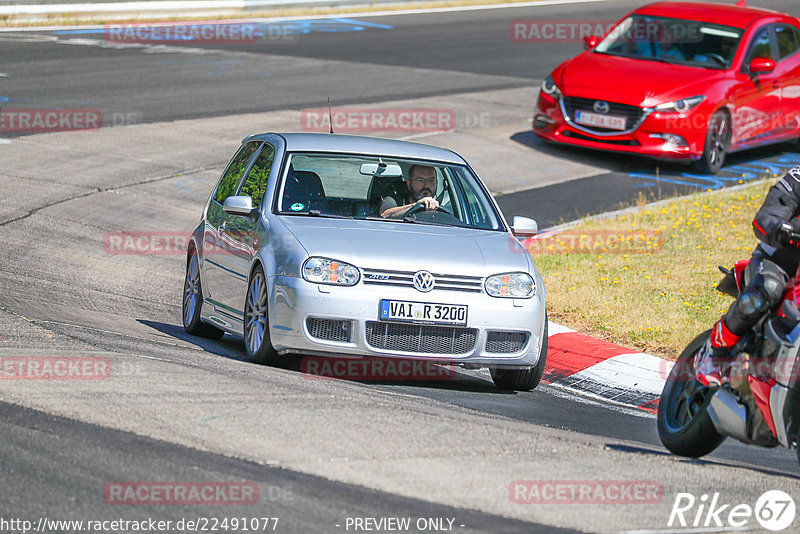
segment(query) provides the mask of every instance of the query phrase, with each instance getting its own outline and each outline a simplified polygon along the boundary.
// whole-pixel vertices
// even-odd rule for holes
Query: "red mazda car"
[[[533,132],[547,140],[589,148],[637,154],[660,159],[692,161],[701,172],[715,173],[722,167],[727,153],[771,143],[797,139],[800,135],[800,19],[765,9],[708,3],[660,2],[641,7],[620,20],[604,37],[589,36],[584,39],[587,50],[560,65],[543,81],[533,121]]]

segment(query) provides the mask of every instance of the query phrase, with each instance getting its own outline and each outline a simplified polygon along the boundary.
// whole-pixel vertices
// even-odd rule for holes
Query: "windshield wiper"
[[[306,214],[310,216],[326,218],[345,219],[353,219],[353,216],[340,215],[336,214],[323,213],[321,210],[316,209],[314,210],[309,210]]]

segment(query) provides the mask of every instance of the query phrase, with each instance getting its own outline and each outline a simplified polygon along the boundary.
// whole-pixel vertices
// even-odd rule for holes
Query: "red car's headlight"
[[[653,111],[665,113],[683,113],[690,110],[698,105],[706,98],[704,94],[662,104],[649,108]]]
[[[547,76],[547,78],[542,82],[541,87],[542,92],[557,100],[562,96],[561,92],[554,82],[551,76]]]

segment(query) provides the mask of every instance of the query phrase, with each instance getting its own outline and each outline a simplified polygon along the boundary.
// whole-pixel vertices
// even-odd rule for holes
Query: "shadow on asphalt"
[[[458,369],[436,364],[426,368],[425,372],[437,377],[444,376],[444,380],[433,378],[429,375],[418,378],[402,379],[403,373],[398,371],[403,364],[407,368],[414,369],[414,361],[410,360],[367,358],[366,361],[379,363],[385,377],[366,376],[348,376],[337,371],[336,362],[357,362],[365,360],[360,358],[345,358],[311,357],[317,365],[314,369],[320,372],[308,372],[308,360],[304,363],[304,359],[310,357],[294,354],[288,354],[271,367],[296,372],[311,380],[342,380],[367,384],[386,386],[429,388],[429,389],[500,394],[505,395],[517,393],[498,389],[492,381],[462,372]],[[189,343],[207,352],[237,361],[249,362],[241,339],[226,333],[221,340],[212,340],[187,334],[181,326],[138,318],[137,322],[172,337]],[[393,363],[392,367],[384,366],[388,362]]]
[[[687,163],[660,161],[636,155],[589,149],[575,146],[558,144],[541,139],[530,131],[521,131],[511,136],[511,140],[525,146],[554,157],[606,169],[610,172],[625,172],[658,173],[664,176],[680,176],[684,173],[696,173],[693,167]],[[729,168],[766,159],[779,157],[788,152],[797,152],[797,145],[793,146],[789,143],[780,143],[729,154],[720,173],[731,172],[738,172]]]
[[[780,476],[790,478],[800,478],[800,473],[794,474],[784,471],[750,465],[742,465],[741,463],[712,456],[708,456],[704,458],[684,458],[676,456],[675,457],[680,463],[687,463],[695,465],[716,465],[740,468],[775,476]],[[617,444],[607,444],[606,449],[633,454],[643,454],[656,456],[675,456],[665,450],[662,450]],[[740,447],[749,447],[736,442],[733,446]]]
[[[142,319],[136,319],[139,323],[169,336],[189,343],[208,352],[230,359],[238,361],[249,361],[245,353],[241,340],[227,333],[219,340],[213,340],[187,334],[181,326],[161,322]]]

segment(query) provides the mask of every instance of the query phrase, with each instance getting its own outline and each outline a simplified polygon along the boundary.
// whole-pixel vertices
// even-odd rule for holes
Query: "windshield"
[[[742,30],[726,26],[689,20],[639,15],[634,15],[627,18],[609,32],[593,51],[599,53],[706,68],[729,69],[742,35]]]
[[[466,167],[441,163],[372,156],[325,154],[295,153],[290,155],[279,188],[277,211],[282,214],[322,217],[339,217],[374,220],[378,222],[396,222],[433,224],[491,230],[502,229],[499,216],[481,183]],[[381,206],[388,197],[398,206],[409,204],[411,200],[408,178],[413,166],[427,167],[431,176],[425,196],[433,196],[439,203],[441,209],[434,211],[425,210],[396,219],[381,218]],[[386,175],[374,174],[377,169],[389,169]]]

